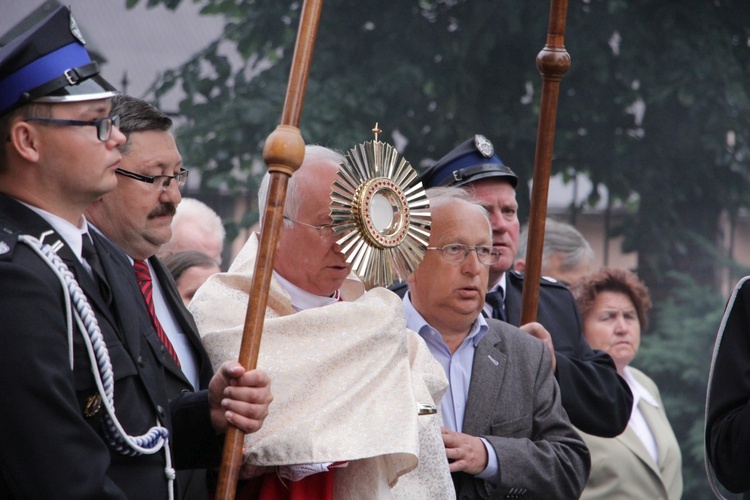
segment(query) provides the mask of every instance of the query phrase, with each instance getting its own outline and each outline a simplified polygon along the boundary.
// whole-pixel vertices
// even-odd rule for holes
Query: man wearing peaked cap
[[[108,117],[115,89],[100,77],[83,44],[83,38],[68,9],[63,6],[0,50],[0,303],[0,379],[5,380],[0,419],[0,498],[168,498],[174,490],[174,469],[218,466],[217,437],[230,423],[249,433],[261,427],[271,396],[265,373],[245,370],[235,362],[221,367],[208,389],[168,399],[160,359],[163,354],[127,257],[102,237],[90,229],[82,212],[92,201],[115,188],[121,156],[117,148],[125,142],[117,117]]]
[[[493,144],[485,137],[478,134],[462,143],[436,162],[417,178],[425,188],[451,186],[460,187],[483,178],[502,177],[514,188],[518,185],[518,178],[514,172],[501,161],[499,157],[495,154]]]
[[[85,41],[69,10],[61,7],[51,14],[34,28],[0,49],[0,115],[22,104],[30,102],[72,102],[111,97],[117,94],[115,88],[100,76],[98,64],[92,61],[85,47]]]
[[[553,352],[556,378],[560,387],[563,406],[575,426],[587,433],[604,437],[614,437],[624,430],[629,420],[633,398],[627,384],[617,373],[612,359],[605,352],[592,350],[583,338],[581,319],[573,296],[566,286],[551,279],[541,278],[536,324],[520,325],[521,296],[524,275],[512,270],[518,243],[520,228],[517,212],[518,208],[515,191],[518,181],[517,175],[498,158],[490,141],[482,135],[477,135],[457,146],[419,176],[425,189],[440,186],[459,186],[468,191],[490,214],[493,247],[503,253],[498,261],[490,267],[484,315],[504,320],[544,340]],[[400,296],[405,292],[405,284],[392,287]]]

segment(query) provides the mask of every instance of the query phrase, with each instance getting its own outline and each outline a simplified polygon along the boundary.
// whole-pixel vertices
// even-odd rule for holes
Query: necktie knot
[[[98,286],[102,296],[108,304],[111,302],[111,292],[99,257],[89,233],[82,233],[82,248],[81,255],[88,265],[90,269],[90,274]]]
[[[152,278],[150,272],[147,262],[142,260],[136,260],[133,265],[136,276],[140,286],[145,282],[151,282]]]
[[[98,259],[95,248],[94,249],[93,242],[87,232],[82,235],[82,257],[88,262],[92,258]]]
[[[507,321],[504,304],[504,292],[502,288],[498,286],[498,289],[492,292],[488,292],[486,295],[485,300],[492,308],[492,317],[499,320]]]

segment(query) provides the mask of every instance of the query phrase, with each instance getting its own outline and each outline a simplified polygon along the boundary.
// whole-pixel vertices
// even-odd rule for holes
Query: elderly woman
[[[178,290],[185,306],[187,307],[198,289],[209,277],[221,271],[220,267],[213,258],[202,252],[194,250],[188,250],[167,255],[162,258],[162,262],[166,265],[175,281]]]
[[[647,325],[646,313],[652,307],[647,288],[636,276],[625,270],[603,268],[579,283],[574,290],[583,321],[584,336],[593,348],[607,352],[614,360],[618,373],[629,383],[634,399],[632,412],[626,431],[614,438],[602,438],[580,432],[591,452],[592,467],[589,479],[581,499],[639,498],[662,499],[677,499],[681,497],[683,486],[681,471],[681,454],[678,443],[667,418],[657,387],[651,379],[638,369],[629,366],[638,352],[642,331]]]

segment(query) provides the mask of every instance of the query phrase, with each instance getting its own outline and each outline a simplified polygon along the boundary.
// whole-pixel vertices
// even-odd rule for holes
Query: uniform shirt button
[[[157,406],[157,412],[158,416],[162,419],[165,419],[165,412],[161,405]]]
[[[142,368],[144,367],[144,363],[145,364],[142,356],[138,356],[137,360],[137,364]]]

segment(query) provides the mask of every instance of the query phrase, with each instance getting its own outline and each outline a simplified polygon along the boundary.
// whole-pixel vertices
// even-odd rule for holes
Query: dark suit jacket
[[[735,493],[744,493],[743,498],[750,499],[750,455],[747,450],[750,445],[750,369],[750,296],[750,277],[745,277],[737,285],[728,302],[717,337],[711,374],[708,387],[706,432],[705,439],[707,457],[717,477],[728,490]]]
[[[192,351],[198,362],[200,389],[206,389],[214,373],[210,359],[201,341],[199,333],[192,316],[184,305],[176,285],[168,269],[155,255],[148,259],[154,271],[154,279],[158,280],[168,307],[173,314],[177,322],[188,338],[192,347]],[[184,390],[192,390],[192,386],[180,368],[170,356],[164,356],[164,367],[170,396],[178,394]]]
[[[586,433],[603,437],[613,437],[619,435],[627,426],[631,413],[633,398],[628,385],[617,373],[614,363],[607,353],[592,349],[582,336],[583,328],[576,302],[570,290],[562,283],[542,278],[539,289],[539,296],[536,320],[548,330],[552,338],[557,362],[556,377],[560,387],[563,405],[572,423]],[[523,274],[513,271],[507,272],[506,310],[509,324],[520,326]]]
[[[601,351],[591,349],[583,337],[581,320],[573,295],[565,285],[543,278],[540,284],[537,317],[537,321],[549,331],[553,342],[557,364],[555,375],[561,390],[563,405],[573,425],[587,433],[603,437],[613,437],[619,435],[627,426],[631,412],[633,397],[628,385],[617,373],[614,363],[609,355]],[[507,286],[505,306],[509,324],[520,327],[521,297],[524,275],[510,270],[507,275]],[[406,281],[389,287],[403,298],[407,288]]]
[[[197,390],[206,390],[214,373],[210,359],[201,341],[199,333],[192,316],[185,306],[170,272],[166,267],[155,255],[148,259],[154,271],[153,279],[158,280],[166,303],[184,333],[190,342],[193,354],[197,360],[199,373],[199,386]],[[208,488],[206,478],[206,471],[202,469],[177,471],[179,488],[176,497],[186,500],[199,500],[208,498]],[[164,370],[168,396],[172,398],[185,391],[192,392],[193,388],[181,369],[171,357],[166,355],[161,358]],[[221,447],[221,440],[217,440],[211,448],[204,450],[205,453],[220,459]]]
[[[73,333],[73,370],[71,366],[63,288],[55,274],[29,246],[18,241],[19,233],[39,237],[48,230],[45,243],[62,242],[57,254],[66,262],[88,298],[105,340],[113,370],[115,407],[120,422],[130,435],[140,435],[156,424],[157,417],[170,431],[174,466],[179,468],[216,465],[207,461],[200,451],[217,439],[210,422],[207,392],[184,394],[168,400],[161,363],[160,343],[149,322],[131,267],[124,254],[96,234],[92,235],[114,297],[111,307],[104,302],[97,287],[63,239],[38,214],[0,193],[0,333],[3,347],[0,351],[0,378],[5,381],[0,421],[0,498],[166,498],[165,453],[128,457],[113,450],[104,439],[101,422],[102,410],[90,417],[84,415],[88,399],[96,393],[89,358],[77,327]]]
[[[453,474],[459,499],[492,498],[510,498],[569,499],[578,498],[586,483],[590,467],[589,453],[582,439],[573,428],[561,404],[560,391],[551,371],[551,357],[543,342],[501,321],[488,319],[489,329],[475,349],[469,392],[462,432],[486,438],[497,454],[499,469],[496,483],[485,481],[464,473]]]

